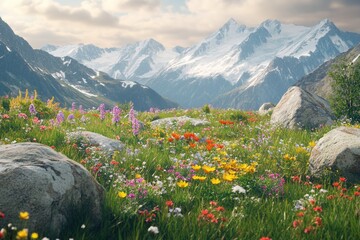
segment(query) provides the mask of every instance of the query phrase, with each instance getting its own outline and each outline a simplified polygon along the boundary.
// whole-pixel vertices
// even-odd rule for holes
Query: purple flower
[[[131,106],[131,108],[129,112],[129,120],[130,120],[132,124],[132,128],[134,136],[137,136],[139,134],[140,126],[138,119],[136,118],[136,114],[134,108],[133,110],[133,106]]]
[[[100,104],[99,109],[100,115],[100,119],[103,120],[105,119],[105,112],[106,114],[105,108],[105,104],[101,103],[103,104]]]
[[[74,112],[76,107],[76,106],[75,102],[72,102],[72,106],[71,111]]]
[[[112,121],[115,125],[116,124],[120,121],[120,115],[121,111],[119,107],[118,106],[114,106],[112,110],[112,114],[113,116]]]
[[[136,197],[137,196],[133,193],[129,193],[128,196],[128,198],[132,199]]]
[[[56,117],[57,123],[60,124],[65,120],[65,117],[62,111],[59,111],[59,112]]]
[[[83,110],[83,106],[81,105],[79,105],[79,111],[82,115],[83,114],[86,112]]]
[[[35,108],[34,104],[30,104],[29,109],[30,114],[32,115],[36,115],[37,112]]]
[[[69,114],[67,118],[68,121],[71,121],[75,119],[75,118],[74,114]]]

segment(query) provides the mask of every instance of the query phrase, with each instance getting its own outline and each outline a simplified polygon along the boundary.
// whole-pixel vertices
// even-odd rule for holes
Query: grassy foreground
[[[330,130],[339,125],[312,130],[291,130],[272,127],[269,123],[269,116],[260,116],[252,112],[213,109],[206,106],[201,109],[160,111],[153,109],[148,112],[135,113],[128,104],[118,107],[108,106],[86,111],[74,105],[71,109],[62,109],[52,101],[44,103],[27,95],[11,99],[4,97],[0,98],[0,141],[4,144],[29,141],[48,145],[86,167],[106,190],[102,225],[97,229],[88,228],[89,223],[80,218],[58,239],[252,239],[360,239],[360,186],[349,183],[341,176],[333,174],[320,179],[312,179],[307,172],[310,153],[317,140]],[[122,142],[127,146],[124,151],[117,152],[110,158],[103,154],[98,147],[89,146],[85,141],[71,142],[65,137],[67,133],[79,130],[93,131]],[[210,125],[194,127],[186,123],[164,127],[152,128],[150,122],[155,119],[174,116],[186,116],[208,120]],[[23,230],[22,226],[0,226],[0,239],[47,239],[38,234],[36,229]],[[31,213],[23,212],[19,216],[24,222],[31,221]],[[0,218],[7,218],[0,205]]]

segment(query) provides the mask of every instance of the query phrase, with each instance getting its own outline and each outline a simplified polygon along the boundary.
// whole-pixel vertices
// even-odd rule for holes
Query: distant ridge
[[[125,103],[131,101],[137,110],[147,110],[152,107],[161,108],[171,108],[178,105],[163,98],[151,88],[135,82],[129,81],[116,80],[101,72],[93,70],[81,64],[77,61],[69,57],[55,57],[44,51],[40,50],[35,50],[22,38],[16,35],[8,25],[0,18],[0,94],[4,95],[8,94],[13,95],[17,95],[19,90],[24,91],[27,89],[31,92],[35,89],[44,101],[54,96],[56,100],[64,105],[71,106],[72,101],[87,107],[96,107],[101,103],[105,103],[111,105],[118,103]],[[47,50],[55,49],[57,47],[48,45]],[[97,48],[93,46],[92,52]]]

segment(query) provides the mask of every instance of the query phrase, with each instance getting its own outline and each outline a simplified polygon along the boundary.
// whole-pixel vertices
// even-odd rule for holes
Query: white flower
[[[320,189],[319,193],[327,193],[328,191],[329,190],[321,189]]]
[[[242,187],[238,185],[236,185],[232,187],[232,192],[235,193],[244,193],[245,195],[246,191],[243,187]]]
[[[148,232],[155,234],[158,234],[159,232],[158,227],[154,226],[150,226],[148,229]]]
[[[83,224],[81,225],[81,229],[83,229],[87,226],[84,224]]]

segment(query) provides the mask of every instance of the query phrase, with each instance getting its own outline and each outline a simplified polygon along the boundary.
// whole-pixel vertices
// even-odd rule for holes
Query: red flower
[[[5,218],[5,214],[4,213],[0,211],[0,218],[4,219]]]
[[[209,213],[205,216],[209,219],[214,219],[215,217],[215,215],[211,213]]]
[[[322,207],[318,206],[317,206],[312,209],[316,212],[322,212]]]
[[[113,160],[109,163],[112,165],[118,165],[120,163],[117,161]]]
[[[317,189],[321,189],[322,187],[322,185],[320,184],[318,184],[314,187]]]
[[[218,206],[216,209],[216,211],[220,212],[225,211],[225,208],[221,206]]]
[[[355,193],[354,191],[354,194],[356,197],[360,196],[360,192],[356,191]]]
[[[292,224],[294,228],[296,228],[303,222],[300,220],[294,220]]]
[[[299,217],[303,217],[304,216],[304,212],[298,212],[297,215]]]
[[[326,199],[331,200],[335,198],[335,195],[330,195],[326,197],[328,198]]]
[[[309,226],[304,229],[304,233],[308,234],[309,233],[312,231],[312,226]]]
[[[340,177],[339,180],[341,182],[346,182],[346,178],[344,177]]]
[[[210,205],[215,206],[217,206],[217,202],[213,201],[210,201]]]
[[[0,231],[0,239],[3,239],[4,237],[4,235],[2,231]]]
[[[261,237],[260,240],[273,240],[269,237]]]
[[[201,211],[201,215],[206,215],[210,212],[206,209]]]
[[[169,207],[173,207],[174,204],[173,201],[169,200],[167,202],[166,200],[166,205]]]
[[[339,182],[335,182],[332,184],[335,188],[336,187],[340,186],[340,183]]]
[[[301,181],[300,177],[298,176],[292,176],[291,178],[293,182],[295,182],[300,183]]]
[[[317,226],[321,226],[322,225],[322,221],[321,217],[315,217],[314,222]]]

